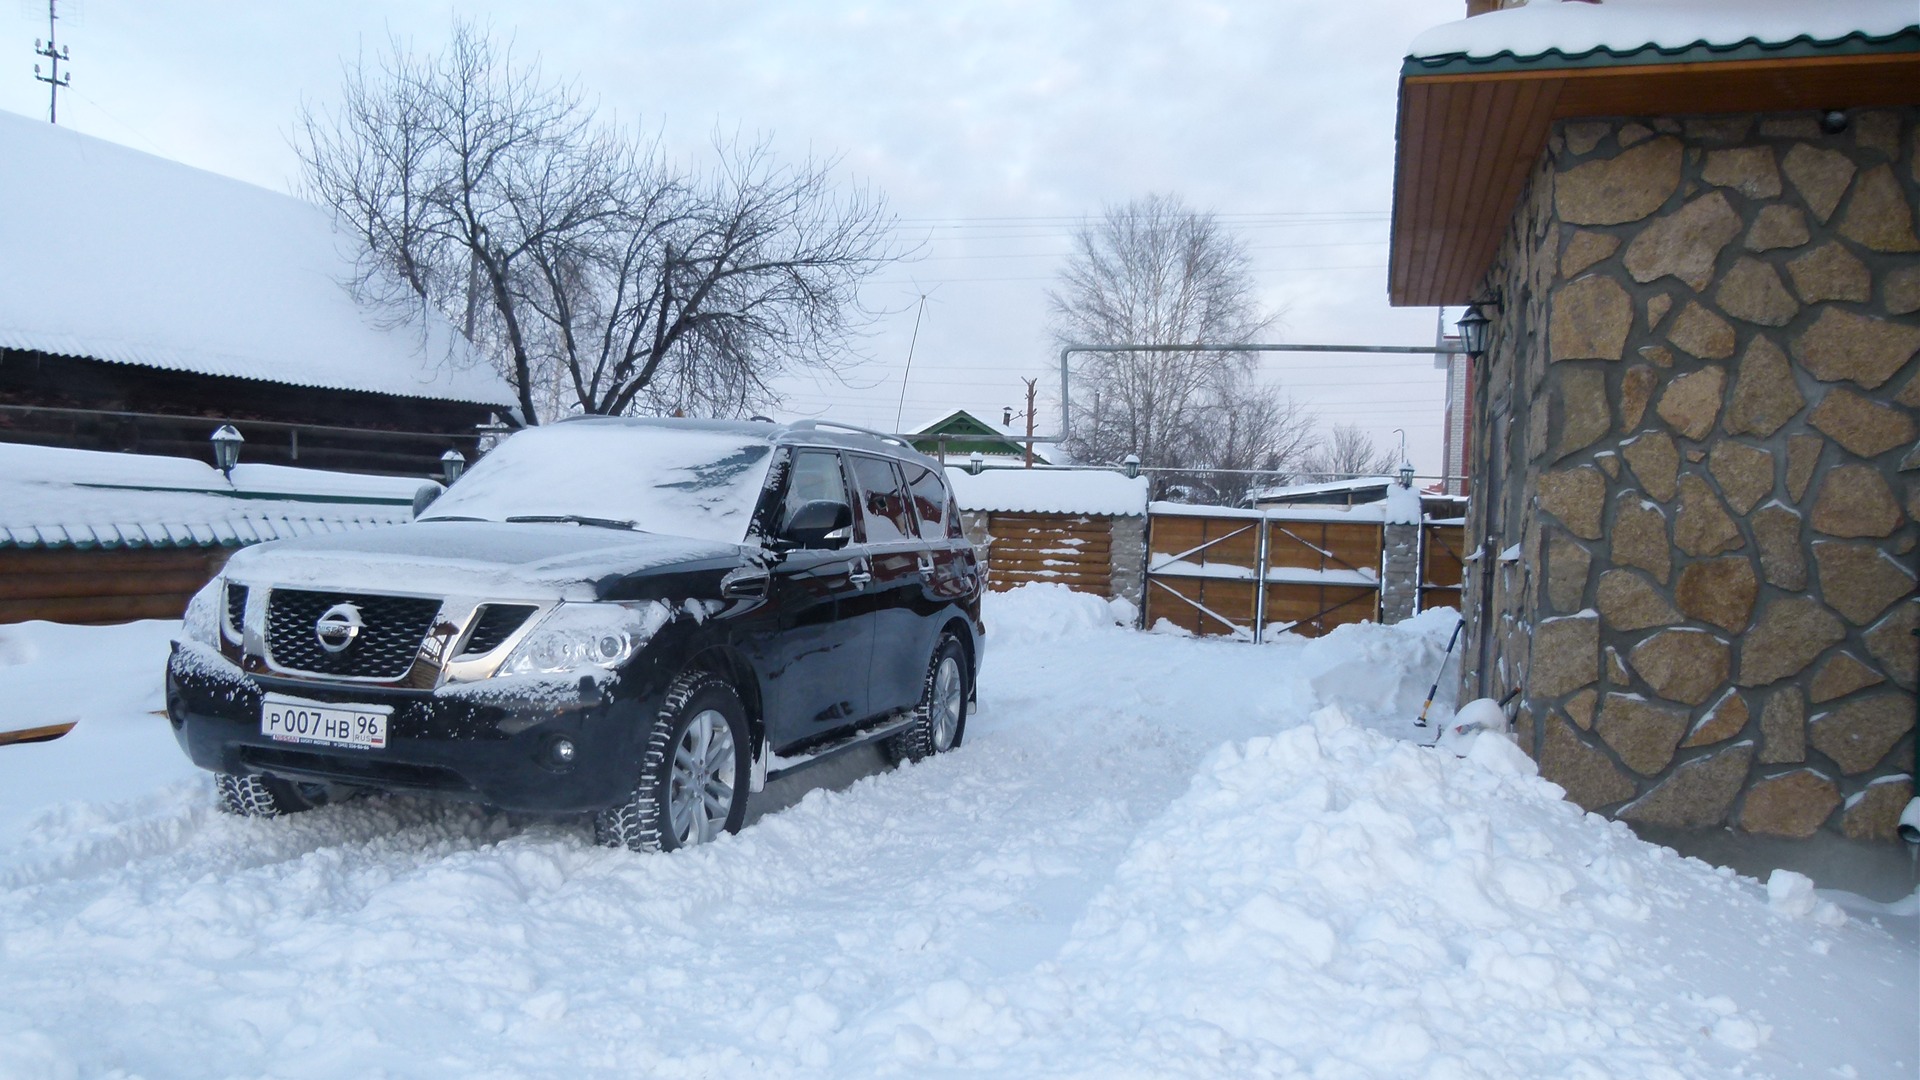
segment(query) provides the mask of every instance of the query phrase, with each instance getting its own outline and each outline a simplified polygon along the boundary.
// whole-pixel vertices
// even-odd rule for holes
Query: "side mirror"
[[[444,489],[440,484],[428,483],[420,486],[414,494],[412,501],[412,511],[413,517],[417,518],[443,493]]]
[[[799,506],[789,518],[781,532],[781,539],[803,549],[836,549],[845,545],[851,536],[852,510],[848,503],[831,500],[813,500]]]

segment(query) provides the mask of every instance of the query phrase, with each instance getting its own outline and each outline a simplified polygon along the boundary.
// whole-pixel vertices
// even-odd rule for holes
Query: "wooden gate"
[[[1421,526],[1420,583],[1418,593],[1418,611],[1441,606],[1460,610],[1463,572],[1464,525],[1456,522],[1427,522]]]
[[[1339,520],[1338,512],[1285,510],[1262,511],[1158,504],[1150,511],[1145,623],[1149,628],[1164,619],[1195,634],[1231,636],[1255,642],[1282,631],[1316,637],[1341,624],[1378,619],[1384,529],[1378,522]]]

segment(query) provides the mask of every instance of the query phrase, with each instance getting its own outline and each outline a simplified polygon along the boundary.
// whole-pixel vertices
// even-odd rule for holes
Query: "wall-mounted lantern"
[[[461,477],[467,464],[466,459],[462,453],[456,449],[450,448],[441,455],[442,478],[445,484],[450,486]]]
[[[1477,358],[1483,356],[1487,349],[1487,331],[1490,321],[1481,311],[1479,305],[1469,306],[1457,323],[1463,351],[1471,357]]]
[[[232,470],[238,463],[240,451],[244,438],[238,430],[229,424],[223,424],[210,435],[215,463],[230,483]]]
[[[1123,470],[1128,479],[1132,479],[1140,477],[1141,463],[1138,455],[1130,453],[1123,460]]]

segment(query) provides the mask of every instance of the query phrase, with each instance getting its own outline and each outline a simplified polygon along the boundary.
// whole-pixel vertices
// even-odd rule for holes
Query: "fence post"
[[[1263,512],[1257,533],[1256,574],[1254,605],[1253,642],[1258,645],[1263,642],[1265,620],[1265,605],[1267,590],[1267,569],[1269,554],[1269,522]]]

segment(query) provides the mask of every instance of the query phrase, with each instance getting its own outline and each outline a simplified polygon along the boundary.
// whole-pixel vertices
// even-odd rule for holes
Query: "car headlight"
[[[632,657],[671,616],[671,610],[665,604],[651,601],[636,603],[599,602],[559,604],[517,645],[496,673],[500,675],[542,674],[594,669],[614,670]]]
[[[184,639],[218,649],[220,643],[221,612],[223,604],[225,579],[217,575],[193,595],[188,604],[183,619],[182,632]]]

